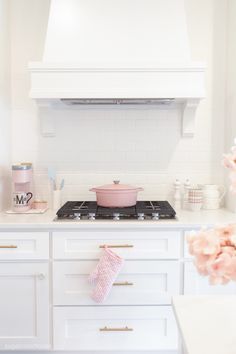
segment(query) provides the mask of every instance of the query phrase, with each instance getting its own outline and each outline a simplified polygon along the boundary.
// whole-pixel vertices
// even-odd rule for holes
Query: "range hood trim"
[[[69,106],[76,106],[99,105],[107,105],[111,106],[118,105],[116,106],[145,105],[154,105],[152,106],[161,105],[169,105],[175,101],[175,99],[173,98],[63,98],[59,100],[65,104]]]
[[[36,100],[39,106],[45,111],[48,107],[62,106],[61,99],[107,99],[111,100],[130,99],[144,100],[153,99],[173,99],[182,106],[182,135],[188,137],[194,135],[194,123],[196,110],[202,98],[205,98],[205,72],[206,66],[202,63],[174,63],[159,64],[152,67],[149,65],[145,65],[137,67],[125,66],[120,67],[110,66],[85,66],[69,63],[65,63],[61,64],[57,63],[33,62],[28,64],[31,77],[31,84],[30,97]],[[55,130],[53,121],[49,114],[41,114],[41,131],[44,136],[55,136]]]

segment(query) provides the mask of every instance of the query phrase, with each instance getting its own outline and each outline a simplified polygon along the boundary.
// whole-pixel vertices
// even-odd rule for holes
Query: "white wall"
[[[226,132],[225,151],[228,152],[230,148],[233,144],[233,142],[236,137],[236,64],[235,66],[236,60],[236,4],[235,0],[228,0],[228,34],[227,41],[228,39],[227,62],[227,71],[226,110]],[[227,207],[235,212],[236,209],[236,196],[228,192],[227,199]],[[226,182],[229,186],[228,172],[226,170]]]
[[[0,210],[5,207],[9,204],[9,174],[10,152],[10,50],[9,43],[10,39],[10,35],[9,31],[10,27],[9,14],[9,4],[8,0],[0,0]]]
[[[48,191],[48,184],[45,172],[48,165],[54,166],[67,179],[63,198],[88,198],[88,191],[89,186],[107,182],[116,177],[123,181],[141,185],[146,189],[143,198],[165,198],[169,196],[174,178],[178,177],[183,181],[188,177],[194,183],[221,183],[223,179],[223,170],[221,166],[221,157],[224,147],[224,92],[226,6],[227,0],[186,0],[187,19],[193,60],[206,62],[208,68],[206,78],[207,96],[198,109],[196,123],[196,136],[192,139],[182,139],[181,134],[180,115],[177,111],[134,110],[78,111],[68,110],[52,112],[56,121],[56,138],[44,138],[39,135],[39,123],[36,104],[28,98],[29,86],[28,61],[41,60],[46,29],[49,0],[11,0],[11,18],[12,110],[12,156],[14,161],[28,160],[34,163],[36,171],[37,194],[47,197]]]

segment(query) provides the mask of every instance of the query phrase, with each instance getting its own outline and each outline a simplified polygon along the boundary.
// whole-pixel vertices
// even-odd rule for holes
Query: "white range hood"
[[[43,61],[29,64],[31,76],[31,86],[30,97],[36,99],[40,106],[59,106],[88,107],[96,105],[103,108],[107,105],[178,105],[183,113],[183,136],[192,136],[194,132],[194,119],[196,109],[200,101],[205,95],[205,87],[204,83],[205,65],[191,62],[184,5],[184,0],[52,0],[50,10]],[[43,129],[45,135],[52,135],[52,122],[47,122]]]

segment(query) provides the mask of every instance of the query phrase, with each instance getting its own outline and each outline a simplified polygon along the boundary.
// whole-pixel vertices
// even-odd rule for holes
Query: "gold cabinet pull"
[[[16,245],[0,245],[0,249],[15,249],[19,246]]]
[[[132,248],[135,246],[127,244],[122,244],[124,245],[100,245],[99,248],[106,248],[104,247],[111,248]]]
[[[114,281],[113,286],[131,286],[135,285],[131,282],[126,281],[124,282],[115,282]]]
[[[113,328],[105,326],[105,327],[99,329],[99,331],[106,332],[124,332],[133,331],[133,328],[130,328],[126,326],[127,327],[117,328]]]

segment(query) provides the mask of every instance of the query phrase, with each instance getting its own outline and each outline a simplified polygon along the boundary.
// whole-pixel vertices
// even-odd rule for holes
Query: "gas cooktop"
[[[175,219],[176,213],[175,211],[167,201],[138,201],[135,206],[120,208],[109,208],[98,206],[96,202],[92,201],[67,201],[57,212],[57,219],[64,220],[70,219],[79,220],[146,220],[173,219]]]

